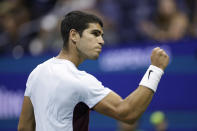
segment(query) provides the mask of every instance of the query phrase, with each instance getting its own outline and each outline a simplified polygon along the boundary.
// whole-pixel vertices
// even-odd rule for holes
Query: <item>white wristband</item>
[[[140,83],[138,84],[144,86],[151,89],[155,92],[156,92],[158,84],[160,80],[162,75],[164,74],[163,70],[153,65],[150,65],[148,69],[142,79]]]

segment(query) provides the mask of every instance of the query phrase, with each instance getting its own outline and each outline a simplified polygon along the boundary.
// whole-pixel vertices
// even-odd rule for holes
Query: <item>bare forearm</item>
[[[120,109],[121,107],[122,109],[121,113],[122,111],[121,117],[124,118],[123,121],[128,123],[132,123],[136,121],[144,112],[150,103],[152,99],[154,93],[153,92],[151,89],[141,86],[140,86],[126,98],[124,100],[120,105]]]
[[[127,123],[131,124],[135,122],[144,112],[150,103],[152,99],[154,92],[156,92],[158,84],[162,75],[163,75],[163,72],[168,64],[169,60],[169,58],[165,51],[158,47],[153,49],[151,57],[151,64],[144,76],[139,84],[140,86],[126,98],[124,99],[123,99],[118,95],[114,92],[110,92],[104,99],[97,104],[95,105],[93,109],[98,112],[124,122]]]

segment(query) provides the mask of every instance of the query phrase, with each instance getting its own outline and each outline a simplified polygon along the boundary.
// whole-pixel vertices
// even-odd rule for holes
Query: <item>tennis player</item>
[[[151,59],[151,63],[140,83],[138,88],[127,97],[128,98],[123,99],[117,94],[108,88],[104,87],[100,81],[99,81],[93,76],[83,71],[78,70],[77,66],[87,59],[92,59],[94,60],[98,58],[104,44],[103,35],[103,22],[96,16],[78,11],[74,11],[67,14],[62,21],[61,26],[61,32],[64,43],[63,47],[58,56],[52,58],[37,66],[30,74],[27,81],[23,105],[18,127],[18,131],[88,131],[89,115],[90,110],[94,110],[100,113],[116,119],[129,124],[134,123],[144,112],[151,101],[153,96],[156,91],[159,82],[164,70],[168,64],[169,58],[165,51],[158,47],[153,49]]]

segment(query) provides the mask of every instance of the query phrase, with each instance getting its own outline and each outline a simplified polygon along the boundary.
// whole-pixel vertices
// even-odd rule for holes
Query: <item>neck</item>
[[[70,61],[75,64],[76,67],[78,67],[80,63],[81,64],[84,60],[79,57],[78,53],[74,50],[71,51],[67,50],[66,50],[62,48],[62,49],[58,55],[57,57],[56,55],[56,58],[61,59],[65,59]]]

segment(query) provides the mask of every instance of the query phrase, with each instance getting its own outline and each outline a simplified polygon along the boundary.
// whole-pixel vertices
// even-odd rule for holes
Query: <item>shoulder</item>
[[[49,64],[51,59],[45,61],[44,62],[37,65],[32,71],[29,75],[28,80],[29,81],[30,80],[35,76],[37,76],[42,69],[45,69],[46,65],[48,65]]]
[[[81,80],[84,81],[84,82],[89,84],[90,85],[91,85],[94,84],[92,85],[97,84],[102,84],[96,77],[84,71],[80,71],[81,76]]]

